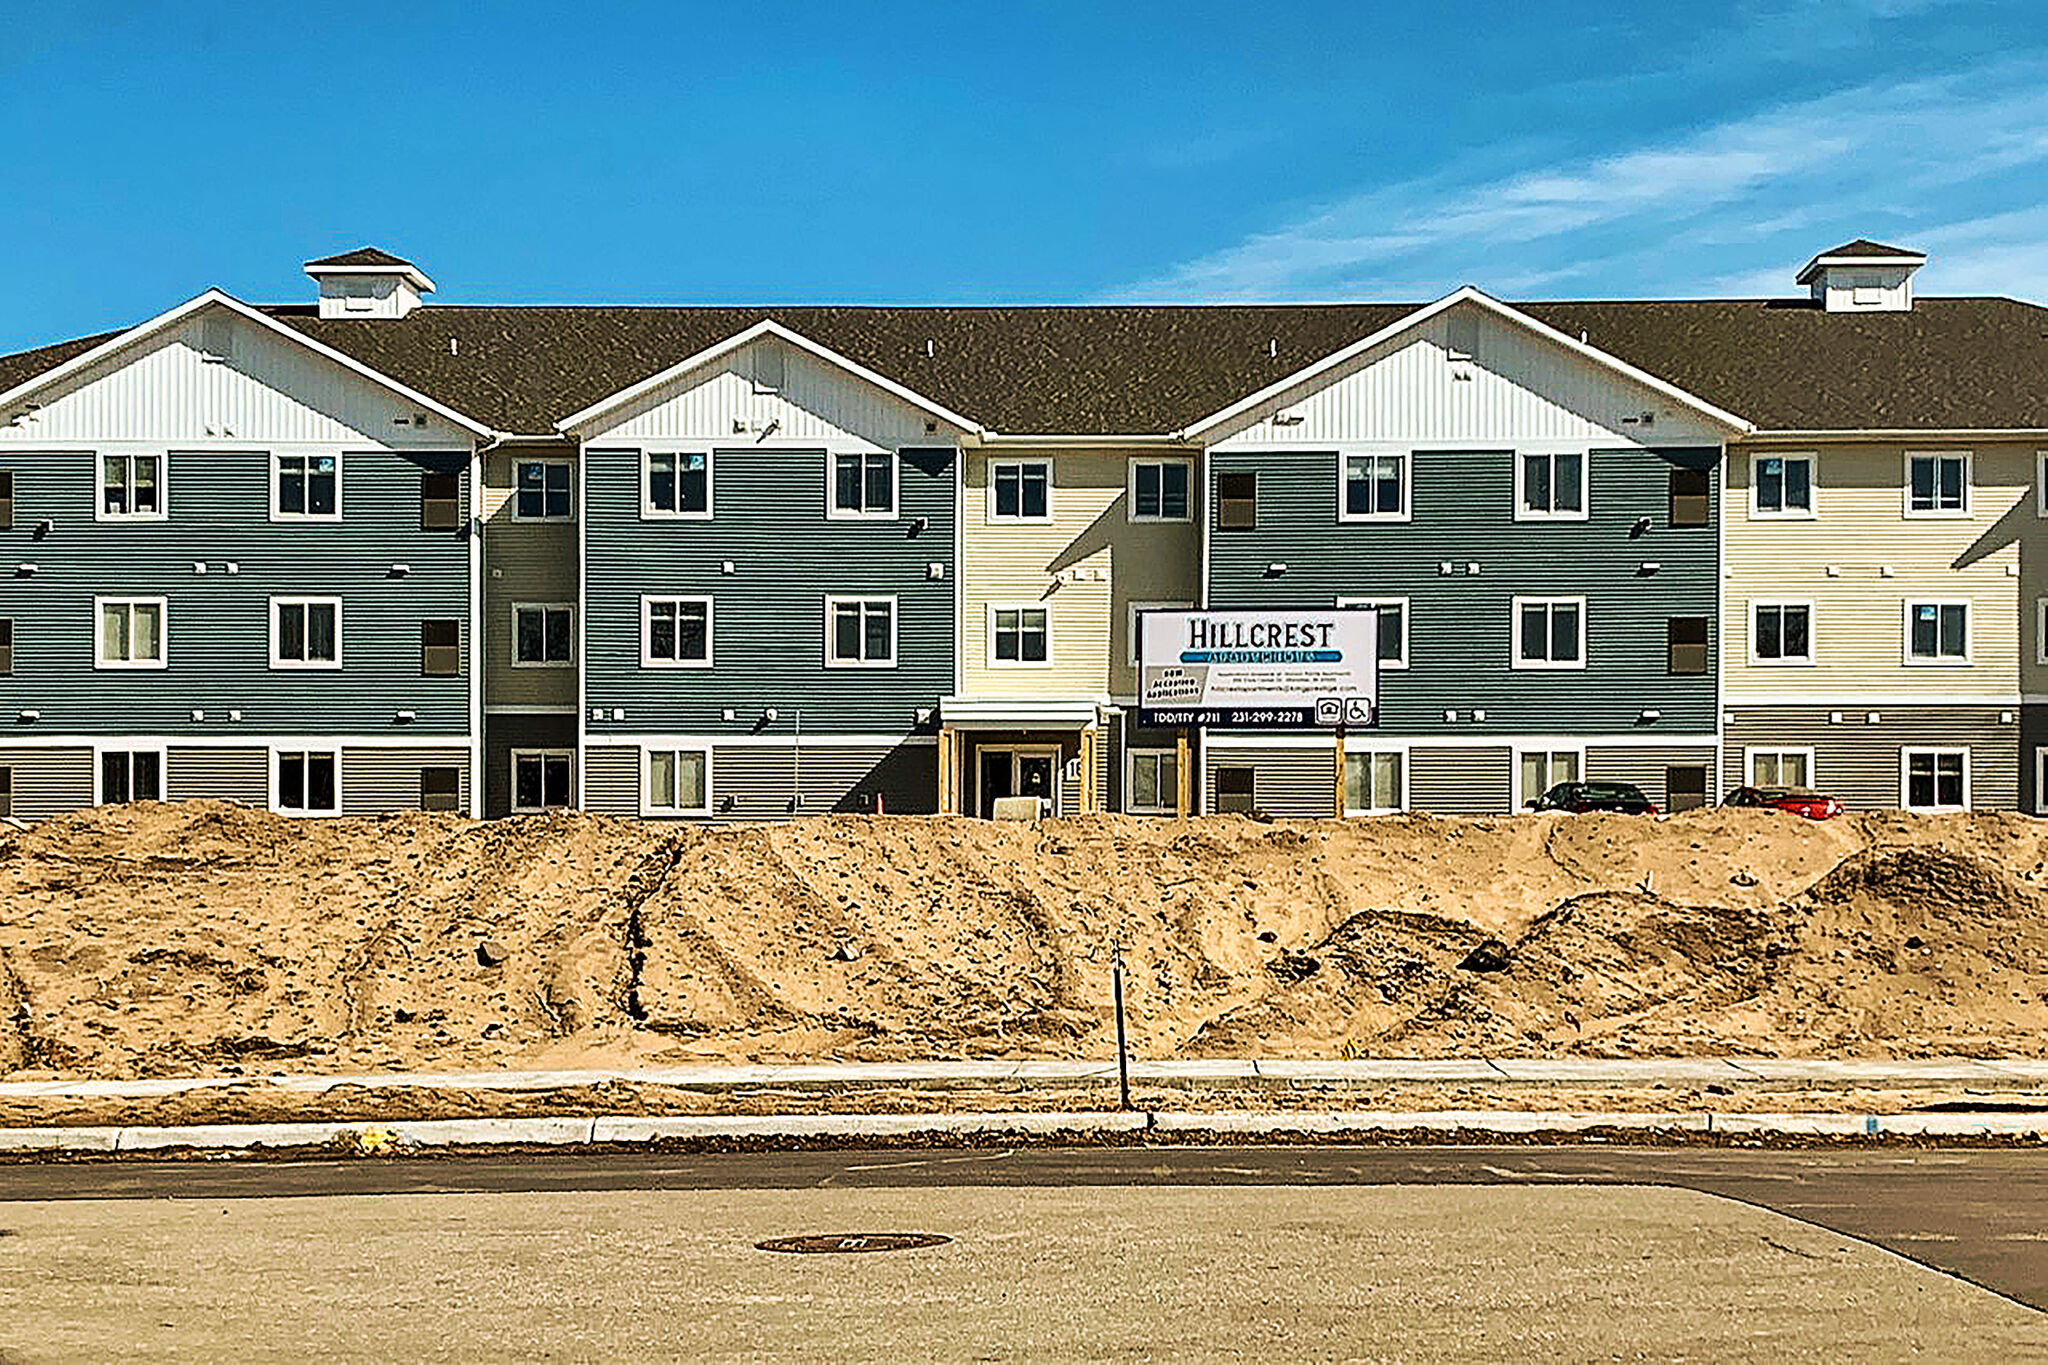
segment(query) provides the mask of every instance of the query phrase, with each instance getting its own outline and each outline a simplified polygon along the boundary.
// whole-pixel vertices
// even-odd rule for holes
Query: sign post
[[[1341,819],[1346,812],[1345,789],[1346,785],[1345,728],[1341,722],[1334,731],[1334,817]]]
[[[1190,732],[1188,727],[1182,726],[1176,730],[1175,798],[1177,818],[1185,819],[1190,816],[1192,807],[1191,794],[1193,778],[1190,769]]]

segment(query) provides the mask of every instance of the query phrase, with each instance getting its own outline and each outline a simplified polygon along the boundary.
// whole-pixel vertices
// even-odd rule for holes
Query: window
[[[1129,661],[1134,667],[1141,663],[1140,652],[1142,627],[1140,614],[1150,611],[1172,611],[1193,609],[1194,604],[1190,601],[1134,601],[1127,605],[1127,632]]]
[[[11,529],[14,521],[13,513],[14,503],[14,475],[12,470],[0,470],[0,529]]]
[[[456,620],[425,620],[421,625],[422,675],[430,677],[452,677],[461,676],[460,622]]]
[[[1963,810],[1969,806],[1969,750],[1962,748],[1901,749],[1902,805],[1909,810]]]
[[[157,801],[162,799],[163,751],[158,749],[123,751],[108,750],[100,752],[97,777],[98,785],[95,804],[111,805],[139,801]]]
[[[1218,813],[1250,814],[1256,809],[1255,792],[1255,769],[1247,766],[1218,767],[1215,771]]]
[[[1752,457],[1752,489],[1751,516],[1758,517],[1810,518],[1815,514],[1814,491],[1815,456],[1809,454],[1757,455]]]
[[[164,668],[166,663],[165,630],[166,600],[160,597],[141,599],[95,598],[95,611],[98,622],[95,666],[102,668]]]
[[[1519,785],[1518,804],[1524,806],[1543,795],[1556,785],[1579,781],[1583,756],[1576,750],[1524,750],[1518,754],[1516,778]]]
[[[1968,624],[1968,604],[1960,602],[1909,602],[1905,605],[1907,648],[1906,663],[1952,663],[1967,662],[1969,657]]]
[[[339,668],[341,664],[340,629],[341,600],[337,598],[271,598],[271,668]]]
[[[1124,807],[1128,813],[1177,813],[1179,800],[1177,755],[1174,749],[1133,750],[1129,753],[1129,783]]]
[[[1407,457],[1401,454],[1363,454],[1342,456],[1342,492],[1339,517],[1340,521],[1408,520]]]
[[[564,667],[573,664],[573,606],[566,604],[515,604],[513,608],[514,642],[514,667]]]
[[[2048,518],[2048,451],[2037,452],[2037,516]],[[0,495],[4,495],[11,508],[11,475],[0,473],[0,480],[6,480],[0,484]],[[11,515],[0,519],[0,528],[11,524]]]
[[[339,519],[339,460],[336,456],[280,455],[274,457],[273,517],[277,519]]]
[[[894,667],[896,653],[895,598],[829,598],[825,600],[826,632],[825,664],[832,667]]]
[[[992,465],[992,503],[989,516],[992,521],[1043,521],[1049,519],[1049,493],[1051,466],[1049,461],[999,462]]]
[[[421,530],[454,530],[460,526],[460,479],[456,474],[439,472],[423,472],[420,477],[421,501]]]
[[[1667,813],[1674,813],[1704,807],[1708,801],[1709,771],[1706,765],[1674,765],[1664,768]]]
[[[1667,673],[1672,676],[1698,676],[1709,672],[1709,619],[1704,616],[1667,617]]]
[[[1674,466],[1668,472],[1668,525],[1673,528],[1699,528],[1709,526],[1711,518],[1711,475],[1709,470]]]
[[[1514,667],[1522,669],[1577,669],[1586,667],[1584,628],[1585,598],[1546,599],[1514,598],[1513,603],[1515,622]]]
[[[0,818],[12,818],[13,774],[11,767],[0,766]]]
[[[1191,521],[1190,495],[1192,464],[1185,460],[1139,460],[1130,465],[1129,521]]]
[[[2048,598],[2036,598],[2036,663],[2048,664]]]
[[[1762,664],[1811,664],[1814,660],[1811,626],[1812,606],[1807,603],[1752,603],[1751,662]]]
[[[274,758],[275,795],[273,808],[280,813],[302,815],[333,815],[339,812],[338,789],[338,754],[333,751],[296,751],[278,750]]]
[[[1812,749],[1771,749],[1751,748],[1746,750],[1745,768],[1748,774],[1748,784],[1761,787],[1812,787],[1814,761]]]
[[[1344,756],[1344,814],[1351,815],[1390,812],[1403,809],[1403,754],[1398,751],[1347,752]]]
[[[997,605],[990,607],[990,664],[1034,665],[1049,662],[1049,613],[1047,608]]]
[[[1969,510],[1970,458],[1967,453],[1907,454],[1906,515],[1911,516],[1967,515]]]
[[[643,456],[643,515],[707,519],[711,516],[711,456],[703,452],[656,452]]]
[[[538,813],[546,810],[565,808],[572,804],[574,754],[569,750],[515,750],[511,752],[513,784],[512,810],[516,813]]]
[[[896,457],[888,452],[839,452],[831,457],[832,479],[828,515],[839,518],[860,517],[888,518],[896,514]]]
[[[1219,529],[1257,529],[1257,473],[1222,473],[1216,479],[1217,499],[1216,524]]]
[[[425,767],[420,770],[420,808],[424,811],[447,812],[460,812],[462,808],[461,795],[461,770],[456,767]]]
[[[647,790],[646,805],[650,814],[708,814],[710,810],[709,793],[709,754],[701,750],[650,749],[646,751]]]
[[[1544,454],[1523,454],[1518,457],[1516,467],[1516,519],[1586,520],[1587,515],[1586,478],[1588,457],[1578,452]]]
[[[101,494],[97,516],[98,520],[161,520],[166,516],[162,486],[163,458],[153,454],[110,454],[101,456]]]
[[[642,665],[649,667],[710,667],[712,660],[712,598],[644,597],[642,601]]]
[[[571,466],[566,460],[521,460],[515,464],[515,518],[522,520],[566,521],[571,517]]]
[[[14,659],[14,620],[10,618],[0,618],[0,676],[12,675]]]
[[[1377,611],[1378,667],[1382,670],[1408,668],[1408,599],[1337,598],[1335,605],[1340,608],[1371,608]]]

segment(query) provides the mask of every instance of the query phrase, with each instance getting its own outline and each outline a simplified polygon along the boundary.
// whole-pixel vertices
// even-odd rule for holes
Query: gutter
[[[1809,443],[1825,441],[1866,440],[1871,441],[1934,440],[2002,440],[2033,441],[2048,440],[2048,428],[1926,428],[1922,429],[1863,429],[1759,430],[1732,438],[1728,444],[1761,443]]]

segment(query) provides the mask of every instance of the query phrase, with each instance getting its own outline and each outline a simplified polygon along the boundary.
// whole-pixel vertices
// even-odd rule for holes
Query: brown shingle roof
[[[335,266],[384,266],[396,268],[415,268],[413,263],[371,246],[366,246],[345,253],[306,262],[306,267]]]
[[[1890,246],[1867,239],[1859,238],[1827,251],[1818,253],[1819,257],[1915,257],[1925,260],[1925,254],[1909,249]]]

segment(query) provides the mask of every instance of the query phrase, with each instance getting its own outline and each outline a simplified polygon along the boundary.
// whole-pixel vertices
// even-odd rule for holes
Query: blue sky
[[[1798,265],[1816,251],[1860,234],[1929,251],[1922,291],[2048,297],[2048,44],[2038,0],[1731,0],[1718,4],[1515,3],[947,4],[497,4],[14,2],[0,74],[10,192],[0,213],[0,349],[10,350],[140,320],[213,284],[254,302],[309,298],[302,260],[368,242],[408,255],[438,279],[440,302],[1052,302],[1430,298],[1468,281],[1508,298],[1787,293]]]

